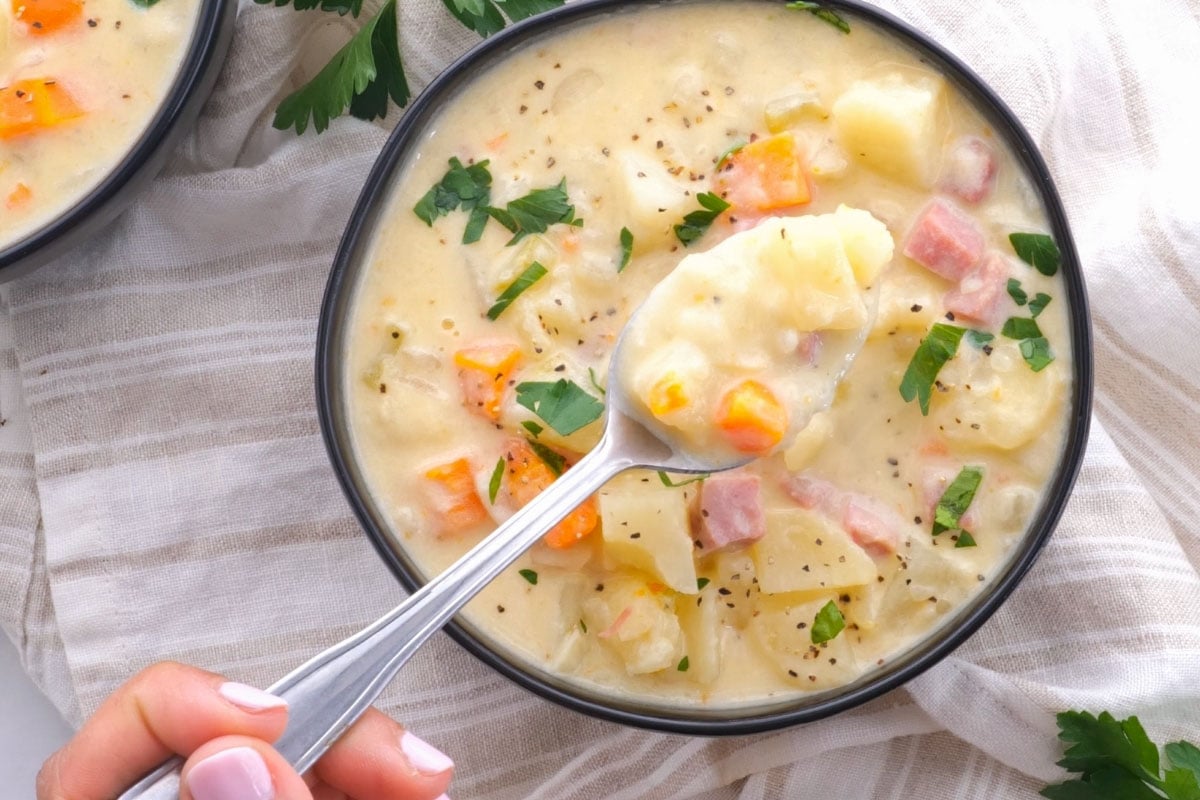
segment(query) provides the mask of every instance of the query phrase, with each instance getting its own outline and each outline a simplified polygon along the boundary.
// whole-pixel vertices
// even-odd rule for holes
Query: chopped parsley
[[[451,157],[449,161],[450,168],[438,183],[433,186],[414,207],[414,213],[428,225],[432,226],[434,220],[461,208],[469,212],[487,205],[489,201],[492,177],[488,169],[489,162],[485,160],[465,167],[457,157]]]
[[[524,428],[534,437],[538,436],[543,432],[544,428],[537,423],[531,420],[526,420],[521,423]]]
[[[527,442],[537,455],[547,466],[556,477],[561,476],[565,470],[566,464],[564,457],[559,453],[540,442],[532,439],[527,439]]]
[[[501,485],[506,465],[503,455],[498,460],[491,475],[488,487],[488,492],[489,502],[494,505]]]
[[[845,627],[845,619],[835,602],[831,600],[819,610],[815,617],[811,630],[811,640],[813,644],[820,644],[832,640],[838,636]]]
[[[907,403],[917,398],[923,415],[928,416],[933,387],[942,367],[956,354],[959,343],[967,329],[942,323],[936,323],[916,350],[907,368],[900,385],[900,394]]]
[[[725,164],[729,161],[731,157],[746,147],[747,142],[738,142],[727,148],[718,158],[715,166],[715,170],[720,171]]]
[[[680,661],[677,666],[677,671],[684,672],[688,671],[690,664],[688,656],[685,655]]]
[[[619,238],[621,255],[617,271],[619,275],[629,264],[632,257],[634,241],[634,237],[631,231],[627,227],[623,227],[620,232]]]
[[[1011,233],[1009,239],[1014,251],[1022,261],[1032,266],[1045,276],[1052,277],[1057,273],[1061,263],[1061,253],[1052,238],[1044,234],[1024,233]]]
[[[823,7],[821,3],[804,0],[796,0],[787,4],[787,8],[791,9],[808,11],[818,18],[826,22],[846,34],[850,34],[850,26],[843,18],[833,11]]]
[[[1007,283],[1007,291],[1010,296],[1018,306],[1025,306],[1028,301],[1028,295],[1022,288],[1020,281],[1014,278],[1010,278]]]
[[[594,368],[589,366],[588,371],[589,375],[589,379],[593,387],[599,392],[602,397],[606,395],[606,390],[599,382],[596,374]]]
[[[1171,742],[1164,747],[1161,762],[1159,748],[1148,736],[1136,716],[1119,721],[1106,711],[1097,716],[1085,711],[1067,711],[1057,715],[1060,739],[1069,745],[1058,765],[1079,776],[1062,783],[1046,786],[1039,794],[1052,800],[1195,800],[1200,797],[1200,748],[1186,741]]]
[[[516,385],[517,402],[534,413],[561,435],[567,436],[600,418],[604,410],[603,404],[572,381],[561,379],[555,382],[526,382]]]
[[[538,573],[531,569],[521,569],[519,572],[520,576],[532,585],[538,585]]]
[[[971,329],[966,332],[965,337],[970,344],[975,347],[981,349],[994,340],[994,334],[988,332]]]
[[[666,472],[661,470],[656,472],[660,480],[665,487],[672,488],[677,488],[703,481],[710,477],[712,473],[706,473],[700,474],[695,477],[674,482]]]
[[[697,581],[697,590],[703,590],[711,582],[709,578],[705,577],[700,577]]]
[[[581,618],[578,622],[579,627],[582,633],[586,634],[588,632],[588,628],[585,621]]]
[[[978,545],[972,536],[967,530],[961,530],[957,537],[955,545],[955,549],[962,548],[974,547]]]
[[[493,305],[487,312],[488,319],[495,321],[512,303],[519,296],[547,274],[547,269],[538,262],[534,261],[502,292]]]
[[[514,237],[507,243],[510,247],[530,234],[545,233],[550,225],[560,223],[578,227],[583,226],[583,221],[575,217],[575,209],[568,199],[565,177],[556,186],[534,190],[524,196],[509,202],[503,210],[495,207],[486,207],[485,212],[512,233]]]
[[[1030,314],[1033,318],[1037,318],[1051,301],[1052,299],[1050,296],[1043,293],[1038,293],[1029,303]]]
[[[963,468],[951,484],[944,491],[935,508],[932,535],[937,536],[944,532],[954,530],[962,531],[961,520],[974,498],[984,476],[981,468],[972,466]]]
[[[1048,340],[1044,337],[1036,337],[1021,341],[1019,347],[1024,360],[1034,372],[1039,372],[1054,361],[1054,356]]]
[[[674,231],[678,239],[684,246],[688,246],[702,237],[721,213],[730,208],[730,204],[714,193],[707,192],[696,195],[702,209],[690,212],[684,218],[682,223],[674,226]]]
[[[1002,335],[1010,339],[1021,340],[1041,337],[1042,333],[1036,321],[1030,318],[1010,318],[1005,323],[1001,331]]]
[[[386,116],[389,98],[402,108],[407,104],[411,96],[400,54],[395,0],[388,0],[379,10],[308,83],[285,98],[277,108],[272,125],[279,130],[294,128],[301,135],[311,122],[318,134],[328,127],[330,120],[343,114],[348,109],[357,118],[369,120]],[[349,12],[357,16],[361,2],[330,2],[330,9],[342,14]],[[303,0],[294,6],[301,10],[315,6],[314,0]]]

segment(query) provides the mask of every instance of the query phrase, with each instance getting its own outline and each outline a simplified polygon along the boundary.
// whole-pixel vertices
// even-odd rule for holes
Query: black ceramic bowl
[[[710,709],[636,701],[593,690],[515,661],[462,618],[446,627],[450,635],[482,661],[526,688],[557,703],[597,717],[646,728],[701,735],[748,734],[811,721],[851,708],[897,687],[932,666],[972,635],[998,608],[1030,568],[1058,522],[1079,469],[1088,433],[1092,390],[1092,347],[1089,312],[1080,264],[1062,204],[1043,159],[1013,113],[973,71],[929,37],[888,14],[856,0],[830,0],[822,5],[891,32],[938,68],[981,108],[998,136],[1006,140],[1042,198],[1055,239],[1062,251],[1062,269],[1071,310],[1070,329],[1074,368],[1067,437],[1061,461],[1046,490],[1046,500],[1008,563],[981,594],[958,610],[936,632],[905,655],[843,687],[787,702]],[[348,428],[343,364],[348,328],[347,321],[359,272],[393,180],[445,103],[477,75],[529,41],[595,18],[648,4],[634,0],[591,0],[560,8],[493,36],[451,66],[416,100],[386,144],[367,181],[340,246],[325,295],[318,335],[316,381],[322,430],[334,468],[356,514],[383,559],[410,591],[423,584],[422,573],[393,538],[384,512],[374,501],[356,457]],[[656,0],[659,6],[690,0]]]
[[[144,132],[123,158],[98,185],[62,214],[31,234],[8,245],[0,244],[0,282],[10,280],[64,253],[107,227],[132,201],[136,195],[161,169],[176,145],[198,117],[201,108],[215,84],[233,35],[237,0],[203,0],[188,49],[180,64],[176,79]]]

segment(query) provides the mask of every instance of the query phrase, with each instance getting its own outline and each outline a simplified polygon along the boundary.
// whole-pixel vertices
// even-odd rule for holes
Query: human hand
[[[443,800],[452,775],[453,761],[406,730],[382,713],[370,708],[303,778],[269,745],[283,733],[288,718],[285,701],[252,687],[226,681],[221,676],[177,663],[160,663],[147,668],[113,693],[63,748],[47,759],[37,778],[37,800],[111,800],[169,757],[177,754],[187,758],[182,771],[181,800]]]

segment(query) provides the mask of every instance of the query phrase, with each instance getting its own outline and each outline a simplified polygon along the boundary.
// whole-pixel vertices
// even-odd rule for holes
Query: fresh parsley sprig
[[[1060,739],[1069,744],[1059,765],[1080,776],[1061,783],[1047,786],[1039,793],[1050,800],[1200,800],[1200,748],[1184,740],[1166,745],[1161,763],[1159,749],[1149,738],[1137,717],[1118,720],[1106,711],[1097,716],[1085,711],[1068,711],[1057,715]]]
[[[835,602],[831,600],[819,610],[815,617],[811,630],[811,640],[813,644],[821,644],[837,637],[845,627],[845,618]]]
[[[519,404],[533,412],[562,436],[567,436],[600,418],[604,410],[603,404],[571,380],[561,379],[555,382],[524,382],[516,386],[516,399]]]
[[[935,507],[932,533],[935,537],[945,532],[957,530],[967,535],[971,544],[960,545],[965,547],[975,543],[968,532],[962,529],[961,519],[972,502],[983,478],[983,470],[979,467],[969,466],[963,468],[943,493]]]
[[[900,394],[907,403],[917,399],[923,415],[928,416],[933,388],[941,368],[956,354],[960,342],[967,329],[943,323],[938,323],[933,325],[930,331],[914,353],[900,384]]]
[[[833,11],[824,7],[821,3],[804,0],[796,0],[787,4],[787,8],[795,10],[802,10],[807,11],[819,19],[826,22],[846,34],[850,33],[850,26],[843,18]]]
[[[319,133],[327,128],[331,120],[349,111],[355,117],[367,120],[386,117],[390,100],[400,107],[406,106],[412,95],[405,73],[399,46],[396,0],[387,0],[350,40],[313,79],[283,100],[277,108],[273,125],[280,130],[294,129],[300,135],[311,125]],[[566,0],[443,0],[444,5],[460,23],[484,37],[504,29],[507,20],[514,22],[563,5]],[[260,5],[290,6],[298,11],[318,10],[359,18],[364,0],[256,0]],[[134,0],[146,5],[158,0]]]
[[[723,212],[731,207],[730,203],[714,193],[706,192],[697,195],[697,200],[703,208],[691,212],[686,215],[681,224],[674,225],[674,232],[681,243],[686,247],[702,237],[713,223]]]

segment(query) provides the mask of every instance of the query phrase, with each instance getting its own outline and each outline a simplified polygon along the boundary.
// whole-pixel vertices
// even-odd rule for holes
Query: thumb
[[[263,740],[240,736],[225,736],[205,743],[188,758],[182,770],[180,800],[313,800],[312,794],[303,780],[279,753]]]

